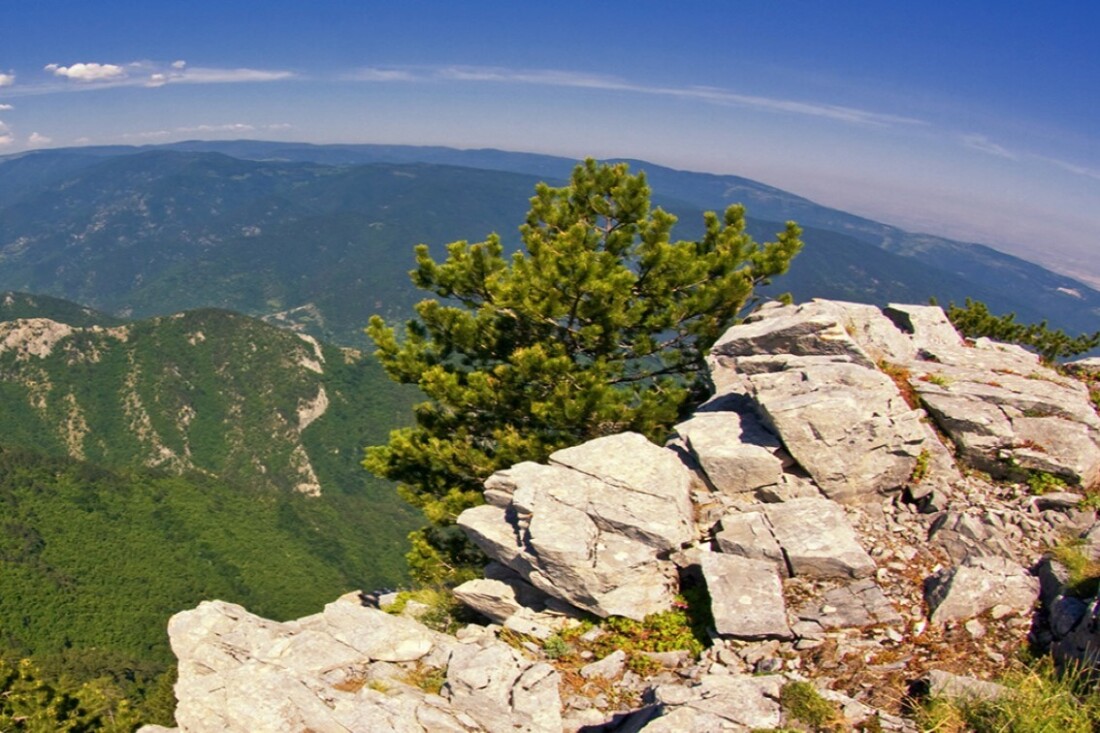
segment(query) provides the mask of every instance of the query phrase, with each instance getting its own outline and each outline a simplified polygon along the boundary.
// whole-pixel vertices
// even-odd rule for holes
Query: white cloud
[[[127,74],[124,68],[113,64],[87,63],[77,63],[67,67],[56,64],[49,64],[44,68],[55,75],[82,82],[93,82],[114,80],[125,78]]]
[[[854,124],[878,126],[907,125],[925,125],[921,120],[838,105],[747,95],[720,88],[695,86],[679,87],[657,86],[634,83],[617,77],[579,72],[540,69],[532,70],[520,70],[492,67],[453,67],[418,69],[386,69],[368,68],[359,70],[348,78],[361,81],[416,81],[437,80],[469,82],[518,84],[618,91],[649,95],[698,100],[709,103],[825,118]]]
[[[37,132],[33,132],[28,138],[28,145],[35,146],[39,146],[49,144],[53,139]]]
[[[3,121],[0,121],[0,147],[6,146],[14,142],[14,136],[11,134],[10,129]]]
[[[0,73],[0,87],[9,86],[14,84],[15,80],[15,74]]]
[[[0,111],[6,111],[14,109],[14,105],[0,103]]]
[[[173,69],[182,70],[186,65],[186,61],[182,60],[177,60],[172,63],[171,66]]]

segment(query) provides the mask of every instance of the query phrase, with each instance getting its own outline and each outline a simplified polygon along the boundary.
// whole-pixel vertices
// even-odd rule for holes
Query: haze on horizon
[[[1100,133],[1100,49],[1094,41],[1100,6],[1082,1],[1054,5],[939,2],[908,6],[862,0],[847,3],[783,2],[582,3],[571,0],[540,6],[494,1],[470,4],[418,1],[394,5],[343,0],[162,4],[121,0],[107,4],[45,0],[0,4],[0,156],[39,148],[101,144],[146,144],[201,138],[490,147],[561,155],[640,158],[672,167],[747,176],[829,205],[913,230],[987,243],[1100,287]]]

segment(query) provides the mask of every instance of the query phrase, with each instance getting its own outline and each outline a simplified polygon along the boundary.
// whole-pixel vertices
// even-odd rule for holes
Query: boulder
[[[494,503],[467,510],[458,518],[458,524],[487,555],[509,568],[540,591],[600,616],[619,615],[640,620],[647,614],[671,608],[676,590],[676,568],[666,557],[694,537],[694,514],[691,499],[692,474],[672,451],[654,445],[638,434],[624,434],[602,438],[552,454],[550,466],[524,462],[492,476],[485,486],[493,491]]]
[[[523,606],[517,600],[514,587],[502,581],[484,578],[471,580],[454,588],[453,593],[457,600],[494,622],[503,623]]]
[[[997,605],[1003,605],[1013,609],[1022,615],[1029,613],[1037,600],[1040,588],[1039,580],[1029,574],[1020,566],[1006,559],[997,557],[977,557],[971,556],[959,565],[934,574],[926,581],[925,599],[931,612],[930,618],[935,624],[974,617]]]
[[[703,552],[701,556],[701,566],[711,600],[711,611],[718,634],[742,639],[790,638],[792,634],[788,625],[781,579],[773,562],[729,555]]]
[[[788,354],[793,356],[834,355],[872,369],[875,364],[846,330],[843,317],[831,303],[824,301],[813,301],[805,304],[786,306],[775,304],[760,309],[740,324],[729,329],[713,346],[711,352],[713,356],[730,358],[765,355]]]
[[[676,426],[677,433],[683,438],[688,449],[704,472],[711,486],[718,491],[732,496],[780,483],[784,470],[783,460],[777,455],[782,449],[778,440],[753,417],[735,412],[708,412],[697,414],[689,420]]]

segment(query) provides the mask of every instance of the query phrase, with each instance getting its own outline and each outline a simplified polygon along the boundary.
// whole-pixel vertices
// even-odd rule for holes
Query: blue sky
[[[454,145],[563,154],[636,157],[680,168],[745,175],[825,203],[913,229],[988,243],[1100,284],[1100,42],[1100,2],[1064,2],[691,2],[400,2],[192,0],[186,3],[0,0],[0,155],[40,147],[226,138]]]

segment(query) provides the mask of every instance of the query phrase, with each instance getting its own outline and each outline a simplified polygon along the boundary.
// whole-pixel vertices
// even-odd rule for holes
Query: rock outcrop
[[[1058,542],[1079,537],[1080,551],[1100,558],[1100,526],[1088,501],[1100,476],[1100,420],[1085,387],[1016,347],[961,339],[937,307],[897,305],[885,308],[818,300],[801,306],[768,306],[728,332],[715,346],[709,363],[717,393],[661,447],[634,433],[604,437],[551,455],[546,464],[522,463],[487,479],[484,505],[463,512],[457,523],[491,559],[485,577],[455,588],[456,598],[490,621],[447,636],[345,597],[318,615],[278,625],[224,603],[204,604],[173,619],[169,631],[180,665],[178,722],[182,731],[369,730],[434,731],[739,731],[786,726],[792,719],[780,702],[785,684],[810,679],[851,726],[871,721],[882,730],[913,730],[896,706],[909,684],[923,680],[944,694],[993,695],[998,689],[976,678],[992,676],[1025,638],[1076,658],[1100,659],[1100,599],[1081,597],[1063,567],[1045,551]],[[600,646],[601,628],[578,625],[586,615],[639,620],[686,605],[684,591],[709,622],[708,647],[701,655]],[[1065,490],[1036,498],[1023,480],[1031,476]]]

